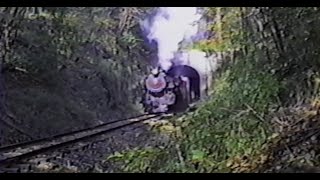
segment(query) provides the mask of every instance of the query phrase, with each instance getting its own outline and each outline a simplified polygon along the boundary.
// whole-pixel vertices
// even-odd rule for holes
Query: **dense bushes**
[[[155,148],[147,151],[139,150],[132,162],[127,165],[125,170],[140,171],[152,170],[158,172],[214,172],[229,171],[228,168],[235,158],[241,158],[245,157],[252,161],[257,160],[253,158],[261,153],[262,147],[267,141],[270,134],[268,127],[268,121],[264,119],[264,115],[270,106],[276,102],[280,87],[279,82],[271,75],[262,71],[257,71],[250,62],[251,59],[239,59],[235,64],[226,71],[222,73],[220,77],[215,80],[214,92],[211,99],[200,107],[196,112],[190,115],[183,117],[181,121],[172,120],[175,125],[171,125],[175,131],[170,133],[175,140],[165,148],[161,149]],[[117,155],[115,159],[123,158],[127,161],[132,155]],[[147,161],[149,166],[136,167],[136,163],[141,163]],[[176,157],[181,150],[181,159]],[[179,144],[179,151],[174,144]],[[163,168],[152,168],[152,165]],[[159,161],[164,163],[159,166]],[[153,152],[153,156],[148,155]],[[167,161],[162,161],[162,159],[167,159]],[[149,158],[145,157],[146,154]]]
[[[274,139],[279,136],[271,122],[272,117],[280,106],[297,104],[306,106],[307,101],[314,96],[314,79],[319,72],[318,68],[318,44],[314,26],[320,22],[315,16],[320,13],[318,8],[209,8],[206,15],[217,17],[212,29],[216,35],[211,39],[201,42],[193,47],[210,52],[221,52],[225,56],[222,68],[218,72],[214,83],[213,92],[210,100],[202,105],[197,111],[171,121],[160,127],[170,127],[168,132],[172,138],[172,142],[165,148],[154,147],[145,152],[154,153],[151,157],[141,149],[133,161],[126,162],[123,166],[132,171],[143,172],[147,171],[154,172],[256,172],[266,162],[270,155],[268,150]],[[110,159],[121,163],[123,159],[131,159],[128,153],[124,152]],[[134,165],[148,161],[148,168],[144,166],[138,167]],[[236,56],[228,58],[232,54]]]

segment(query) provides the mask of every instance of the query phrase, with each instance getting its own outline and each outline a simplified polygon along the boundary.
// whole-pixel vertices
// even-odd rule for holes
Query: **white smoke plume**
[[[187,65],[192,67],[197,70],[200,75],[201,80],[200,84],[202,93],[205,93],[207,87],[211,87],[212,79],[211,73],[217,69],[218,63],[218,58],[214,55],[207,57],[205,52],[196,49],[190,50],[185,50],[177,52],[179,48],[179,43],[183,41],[189,43],[206,38],[206,30],[199,30],[199,23],[202,16],[196,7],[160,7],[154,16],[142,22],[142,27],[149,41],[153,40],[157,42],[158,54],[158,63],[164,70],[168,70],[172,66],[172,62],[178,63],[180,65]]]
[[[155,40],[158,45],[158,62],[161,67],[165,70],[169,69],[172,64],[171,60],[173,59],[174,53],[178,50],[180,42],[185,39],[189,39],[197,34],[198,30],[198,25],[197,23],[200,19],[202,15],[198,13],[197,8],[195,7],[160,7],[157,13],[153,19],[152,18],[153,22],[149,23],[147,20],[143,22],[143,28],[148,31],[147,37],[150,41]]]

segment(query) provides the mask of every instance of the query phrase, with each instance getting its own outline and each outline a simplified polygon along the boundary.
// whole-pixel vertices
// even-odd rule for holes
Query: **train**
[[[176,66],[166,71],[165,71],[159,67],[152,69],[150,74],[146,77],[144,82],[145,86],[143,96],[143,103],[145,112],[150,113],[172,113],[184,111],[188,108],[190,104],[200,99],[200,94],[199,77],[198,73],[188,66]]]

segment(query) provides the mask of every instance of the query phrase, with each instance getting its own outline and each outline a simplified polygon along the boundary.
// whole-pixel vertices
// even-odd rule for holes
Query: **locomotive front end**
[[[150,75],[146,78],[145,83],[146,90],[145,97],[145,110],[150,113],[161,113],[168,112],[169,108],[169,106],[174,104],[176,101],[176,95],[174,91],[175,87],[175,85],[172,79],[173,78],[168,77],[165,72],[158,68],[159,69],[154,69],[152,70]]]

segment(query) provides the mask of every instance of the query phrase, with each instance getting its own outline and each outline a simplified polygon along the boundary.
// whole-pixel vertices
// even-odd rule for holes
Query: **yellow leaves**
[[[159,126],[159,128],[160,132],[161,132],[165,133],[170,134],[176,137],[183,137],[183,136],[182,132],[181,127],[177,126],[172,125],[174,124],[169,123],[169,124]]]
[[[319,113],[315,110],[307,110],[309,111],[304,111],[303,114],[305,118],[311,118],[317,115]]]
[[[253,172],[261,165],[265,163],[266,163],[269,158],[269,156],[265,154],[261,154],[250,157],[244,156],[241,157],[239,156],[229,159],[226,163],[226,167],[230,168],[232,171],[233,172],[237,173],[246,172]]]
[[[167,120],[163,120],[159,121],[159,120],[157,121],[146,121],[145,123],[149,125],[153,128],[160,131],[160,132],[168,134],[171,134],[177,137],[183,137],[182,130],[181,131],[181,126],[175,126],[174,124]],[[180,119],[180,123],[182,123],[181,121]]]
[[[235,156],[237,157],[232,158],[227,161],[226,166],[233,169],[236,168],[240,166],[242,162],[241,163],[241,158],[239,156]]]
[[[215,35],[213,39],[207,40],[201,42],[196,45],[196,48],[200,49],[204,51],[208,51],[212,50],[219,51],[228,51],[238,47],[242,38],[243,33],[241,32],[240,23],[241,18],[240,15],[240,9],[238,8],[215,8],[210,10],[214,15],[216,19],[216,21],[210,25],[209,26],[209,30],[213,32],[214,32]]]
[[[233,159],[232,161],[231,159],[227,161],[226,165],[227,167],[231,167],[233,164]]]
[[[156,121],[146,121],[142,123],[146,124],[150,125],[148,126],[155,127],[159,125],[160,124]]]
[[[219,39],[213,39],[211,40],[207,40],[207,42],[205,42],[209,45],[207,46],[216,47],[221,47],[224,42],[223,40]]]
[[[176,127],[176,137],[183,137],[183,133],[182,132],[181,127]]]
[[[310,103],[311,109],[309,109],[305,108],[299,111],[298,112],[298,113],[301,117],[301,119],[310,119],[318,115],[318,111],[320,110],[320,100],[319,98],[315,98],[313,99],[312,99]]]
[[[143,123],[148,124],[151,126],[156,127],[160,127],[161,126],[169,123],[169,121],[165,120],[148,120]]]
[[[265,150],[269,149],[270,147],[277,146],[280,141],[281,141],[281,137],[279,133],[274,133],[266,139],[268,140],[267,141],[272,143],[267,143],[263,145],[262,149]]]
[[[278,133],[274,133],[267,139],[271,139],[269,140],[274,139],[275,139],[279,137],[281,135]]]
[[[263,164],[268,160],[268,156],[266,155],[261,154],[263,155],[259,156],[260,158],[260,160],[259,160],[261,164]]]
[[[164,125],[160,127],[160,130],[163,131],[171,133],[176,131],[176,128],[171,124],[167,124],[169,125]]]
[[[318,77],[317,77],[314,79],[315,83],[320,84],[320,78]]]
[[[117,23],[109,19],[102,19],[102,20],[95,22],[98,24],[102,27],[105,28],[110,28],[115,26],[116,24]]]
[[[241,158],[239,157],[235,157],[235,158],[228,161],[226,165],[229,168],[231,168],[232,172],[240,173],[241,172],[249,172],[251,168],[251,164],[247,161],[245,160],[241,160]]]
[[[316,98],[311,101],[311,106],[314,108],[319,109],[320,107],[320,99],[318,98]]]

